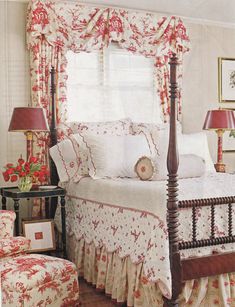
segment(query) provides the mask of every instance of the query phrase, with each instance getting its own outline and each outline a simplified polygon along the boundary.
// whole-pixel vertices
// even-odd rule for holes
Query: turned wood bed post
[[[50,147],[51,147],[57,144],[57,126],[56,128],[57,118],[56,114],[55,99],[56,90],[55,83],[55,68],[52,66],[50,73],[51,79],[51,113],[50,134]],[[59,179],[56,167],[54,161],[53,161],[50,156],[50,180],[52,185],[58,185]],[[50,214],[50,218],[54,218],[55,213],[58,201],[57,197],[51,199]]]
[[[56,90],[55,83],[55,70],[53,66],[52,66],[50,74],[51,76],[51,114],[50,133],[50,147],[51,147],[57,144],[57,132],[56,123],[57,121],[56,116],[55,97]],[[51,184],[56,185],[58,184],[58,176],[56,168],[54,161],[50,158],[50,170],[51,174],[50,178],[51,180]]]
[[[172,298],[168,299],[164,298],[164,306],[169,306],[174,307],[178,306],[178,297],[181,291],[181,271],[180,258],[178,238],[178,201],[177,197],[178,185],[177,180],[178,160],[177,137],[176,119],[177,109],[176,102],[175,102],[177,94],[176,70],[178,63],[177,55],[173,54],[169,61],[170,67],[170,93],[171,105],[170,120],[169,143],[167,159],[168,179],[167,188],[168,192],[167,207],[167,222],[168,226],[169,246],[169,255],[171,271],[172,281]]]

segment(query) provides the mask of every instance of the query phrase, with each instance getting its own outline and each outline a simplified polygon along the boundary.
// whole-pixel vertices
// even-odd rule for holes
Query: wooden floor
[[[86,283],[83,279],[79,279],[80,297],[80,302],[82,307],[113,307],[118,305],[113,302],[112,302],[111,298],[108,297],[102,292],[97,291],[94,287]],[[125,304],[123,304],[121,305],[118,306],[124,307],[127,305]]]

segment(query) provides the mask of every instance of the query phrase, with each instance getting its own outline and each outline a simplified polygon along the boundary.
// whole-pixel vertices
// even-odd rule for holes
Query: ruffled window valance
[[[33,105],[39,105],[44,107],[47,111],[48,118],[50,117],[49,104],[50,99],[49,78],[49,73],[51,66],[55,66],[57,73],[57,117],[58,123],[66,121],[66,107],[67,103],[66,94],[66,82],[67,78],[66,69],[66,53],[69,49],[75,52],[85,51],[89,52],[93,50],[101,49],[107,47],[111,41],[116,41],[122,47],[134,53],[142,54],[143,56],[155,58],[155,75],[158,87],[158,93],[160,97],[163,115],[166,121],[169,114],[169,98],[168,93],[169,79],[168,58],[172,53],[176,53],[181,61],[184,53],[189,50],[189,39],[186,32],[186,29],[180,18],[174,17],[161,17],[160,20],[158,15],[146,13],[129,11],[122,9],[90,7],[73,2],[56,1],[44,0],[38,1],[32,0],[29,5],[27,19],[27,42],[30,54],[32,101]],[[179,92],[178,111],[180,114],[180,90]],[[178,77],[182,76],[180,68]]]

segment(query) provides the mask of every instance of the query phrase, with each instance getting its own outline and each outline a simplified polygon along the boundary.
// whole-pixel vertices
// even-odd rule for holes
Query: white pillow
[[[179,155],[179,159],[178,178],[190,178],[201,177],[205,172],[205,164],[204,160],[200,157],[195,155]],[[144,157],[140,158],[137,162],[135,166],[135,171],[141,180],[165,180],[168,178],[168,174],[167,167],[159,172],[158,167],[158,162],[150,158],[151,157]]]
[[[109,135],[95,136],[88,135],[83,137],[84,138],[90,153],[89,175],[95,179],[109,177],[130,177],[128,178],[136,177],[134,170],[134,166],[139,156],[150,155],[150,150],[146,138],[142,135],[132,136],[134,135],[118,136],[107,136]]]
[[[78,170],[79,166],[79,159],[77,156],[72,143],[69,139],[65,139],[59,143],[49,149],[50,155],[54,162],[56,166],[60,182],[65,182],[73,178],[76,174]]]
[[[180,155],[189,154],[193,154],[199,156],[204,159],[206,167],[206,172],[216,172],[212,159],[210,155],[207,139],[206,133],[204,132],[198,132],[200,133],[184,134],[179,135],[178,143],[179,153]]]
[[[102,122],[71,122],[60,126],[58,134],[64,135],[70,138],[73,144],[76,153],[80,160],[79,163],[79,168],[77,174],[77,178],[73,178],[75,182],[80,179],[80,176],[87,176],[89,173],[89,168],[88,164],[89,156],[88,150],[84,141],[84,136],[89,135],[129,135],[131,130],[131,120],[128,118],[118,120]]]
[[[132,123],[131,128],[133,135],[137,135],[141,134],[145,136],[149,144],[152,156],[158,155],[159,156],[166,155],[168,146],[169,134],[169,123],[160,124],[146,123]],[[182,128],[181,124],[177,121],[176,129],[177,131],[177,136],[182,133]]]

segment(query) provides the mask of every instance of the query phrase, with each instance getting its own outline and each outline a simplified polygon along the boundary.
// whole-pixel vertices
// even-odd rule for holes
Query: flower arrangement
[[[33,184],[37,184],[38,182],[42,183],[46,181],[48,174],[48,170],[46,165],[42,165],[39,161],[37,157],[32,157],[27,161],[26,161],[20,157],[17,164],[15,165],[11,163],[7,163],[5,167],[5,171],[2,173],[5,181],[8,182],[8,181],[15,182],[19,179],[19,183],[18,186],[21,191],[29,191],[31,188]]]

